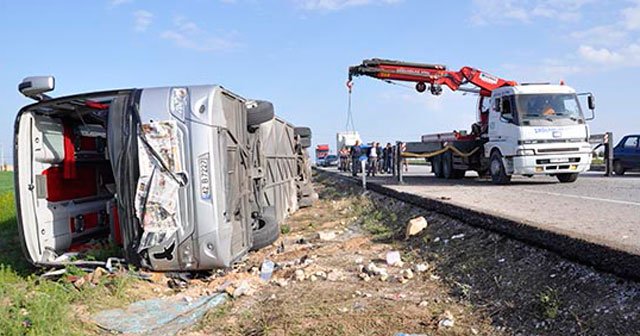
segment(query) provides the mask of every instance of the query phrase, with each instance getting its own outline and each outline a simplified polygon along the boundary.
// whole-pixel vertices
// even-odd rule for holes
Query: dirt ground
[[[640,285],[565,260],[554,254],[404,203],[362,190],[356,186],[321,175],[315,178],[322,199],[313,207],[300,210],[289,218],[277,243],[260,251],[251,253],[233,270],[190,281],[181,294],[194,296],[219,290],[233,293],[239,287],[244,293],[206,315],[202,322],[181,334],[188,335],[393,335],[400,333],[435,335],[634,335],[640,330]],[[430,225],[418,235],[405,240],[405,228],[408,220],[423,215]],[[269,282],[259,280],[259,267],[265,259],[275,262],[276,268]],[[404,265],[389,266],[385,260],[389,251],[399,251]],[[380,268],[385,268],[388,276],[380,275]]]

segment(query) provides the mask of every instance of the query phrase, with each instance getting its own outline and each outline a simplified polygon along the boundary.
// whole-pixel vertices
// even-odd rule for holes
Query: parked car
[[[108,242],[121,248],[127,262],[152,270],[208,270],[218,267],[228,267],[251,250],[270,244],[278,237],[280,223],[289,213],[318,197],[311,188],[307,149],[311,144],[310,129],[293,126],[275,117],[273,105],[266,101],[246,99],[218,85],[187,86],[115,90],[52,98],[43,94],[54,89],[54,77],[29,77],[19,85],[20,92],[38,102],[21,108],[16,118],[14,138],[15,194],[20,239],[27,259],[37,266],[62,266],[70,260],[81,264],[82,256],[70,256],[71,251],[82,253],[99,244]]]
[[[338,164],[338,159],[337,155],[336,155],[330,154],[332,155],[327,155],[321,162],[321,166],[326,167],[337,166]]]
[[[640,170],[640,135],[625,135],[614,148],[614,160],[613,164],[615,175],[623,175],[625,172],[635,170]]]

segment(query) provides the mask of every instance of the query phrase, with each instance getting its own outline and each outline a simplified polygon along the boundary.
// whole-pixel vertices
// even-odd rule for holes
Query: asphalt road
[[[546,230],[604,245],[635,254],[640,256],[640,174],[629,174],[622,177],[604,177],[602,172],[589,172],[581,175],[575,183],[562,184],[552,177],[542,176],[530,178],[522,177],[514,177],[510,185],[502,186],[491,185],[490,180],[477,178],[470,172],[463,180],[449,180],[437,179],[431,174],[429,166],[410,166],[410,170],[405,176],[405,184],[399,186],[392,176],[370,177],[368,181],[382,184],[399,191],[406,192],[509,219]]]

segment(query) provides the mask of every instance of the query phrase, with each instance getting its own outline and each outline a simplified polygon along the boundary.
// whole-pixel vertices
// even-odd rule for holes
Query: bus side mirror
[[[52,76],[36,76],[24,78],[22,82],[19,84],[18,89],[20,93],[29,98],[39,101],[49,99],[49,97],[43,94],[54,90],[55,86],[55,78]]]
[[[502,108],[501,104],[501,100],[500,98],[496,98],[494,101],[494,106],[493,106],[495,111],[497,112],[501,112]]]

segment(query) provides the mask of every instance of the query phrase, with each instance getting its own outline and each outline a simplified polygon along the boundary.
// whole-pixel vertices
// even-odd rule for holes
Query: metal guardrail
[[[604,146],[604,154],[605,176],[609,177],[613,175],[613,158],[614,160],[613,151],[613,132],[607,132],[602,134],[592,134],[589,139],[589,143],[597,145],[593,149],[594,153],[599,147]]]

